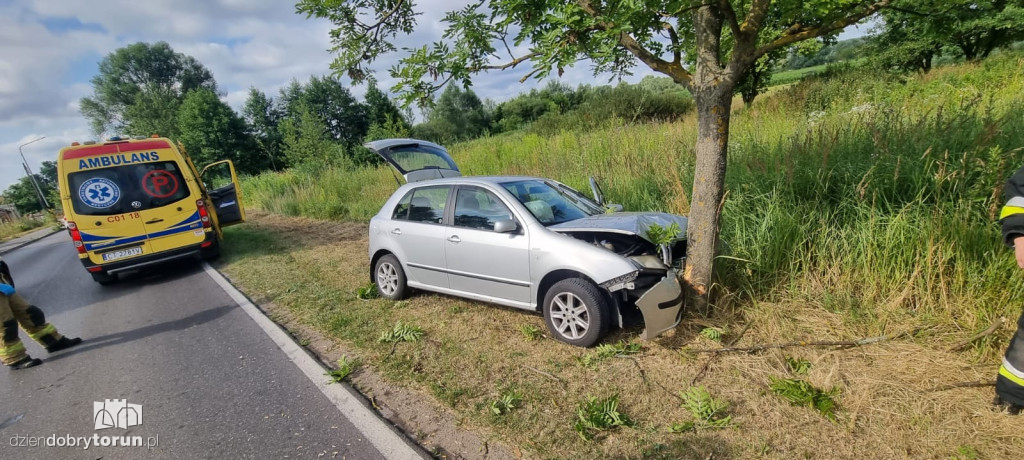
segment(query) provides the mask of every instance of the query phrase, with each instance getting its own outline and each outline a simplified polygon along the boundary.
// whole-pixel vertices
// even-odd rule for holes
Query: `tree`
[[[23,214],[40,211],[42,208],[36,188],[28,176],[23,176],[15,183],[9,186],[3,193],[3,200],[5,203],[12,204],[17,208],[18,212]],[[41,188],[44,195],[49,196],[53,195],[53,188],[47,183],[45,178],[39,174],[34,174],[35,179]]]
[[[347,149],[360,144],[366,135],[369,125],[366,106],[354,98],[337,77],[331,76],[321,77],[313,76],[308,83],[304,85],[294,81],[287,87],[282,89],[281,100],[286,115],[297,122],[307,110],[323,123],[329,138],[340,143]]]
[[[231,159],[242,172],[256,173],[269,168],[269,159],[255,151],[245,130],[244,123],[230,107],[222,101],[213,91],[206,89],[199,89],[188,93],[181,105],[177,118],[180,133],[179,140],[199,167],[223,159]]]
[[[253,139],[258,149],[270,162],[273,169],[278,169],[278,162],[282,152],[282,137],[279,130],[279,124],[283,116],[282,112],[275,104],[273,100],[260,90],[252,87],[243,109],[243,116],[246,123],[247,131]]]
[[[92,78],[93,95],[82,99],[80,109],[97,135],[110,132],[123,133],[131,135],[148,135],[163,130],[160,135],[170,135],[175,123],[168,122],[168,118],[176,114],[178,106],[188,92],[200,88],[217,91],[216,83],[210,71],[192,57],[176,52],[164,41],[153,44],[137,43],[119,49],[106,56],[99,64],[99,73]]]
[[[869,37],[866,50],[875,64],[885,69],[893,69],[928,72],[932,67],[933,60],[941,51],[948,38],[935,31],[935,24],[921,17],[923,15],[894,10],[882,12],[882,23],[873,30],[874,34]]]
[[[887,10],[881,14],[882,20],[869,41],[869,51],[882,67],[928,72],[931,68],[933,59],[945,49],[957,50],[968,60],[984,59],[995,49],[1006,46],[1024,38],[1024,0],[918,0],[912,7]]]
[[[471,89],[462,90],[456,85],[449,85],[443,92],[427,115],[427,122],[436,132],[439,138],[435,140],[446,143],[476,138],[480,136],[487,130],[489,123],[489,117],[481,100]]]
[[[698,112],[695,176],[688,226],[687,265],[683,277],[700,309],[704,309],[716,249],[724,187],[732,94],[737,83],[757,60],[774,51],[808,39],[828,35],[873,14],[894,0],[691,0],[622,2],[606,0],[492,0],[479,2],[445,14],[447,26],[441,41],[413,49],[390,70],[398,82],[394,88],[406,103],[429,100],[429,95],[451,80],[467,85],[472,76],[482,71],[511,69],[528,61],[533,65],[523,78],[542,78],[584,59],[592,62],[594,71],[624,75],[639,63],[668,76],[691,92]],[[413,2],[404,0],[299,0],[296,10],[310,17],[327,18],[337,27],[331,31],[332,51],[338,54],[331,67],[358,82],[365,78],[368,65],[381,55],[397,50],[392,42],[398,35],[413,33],[417,15]],[[506,63],[491,62],[501,49],[510,54]],[[683,52],[690,46],[694,50],[693,65],[684,61]],[[511,55],[509,43],[527,51],[519,56]]]
[[[402,129],[408,132],[409,126],[408,122],[402,112],[391,100],[386,94],[378,88],[376,80],[371,78],[368,85],[364,98],[367,109],[367,117],[370,126],[376,125],[380,126],[389,125],[403,125]]]
[[[928,20],[941,23],[939,28],[948,32],[951,42],[960,49],[966,59],[971,60],[986,58],[993,50],[1024,39],[1024,0],[957,0],[952,2],[937,2],[946,8],[928,15]]]
[[[41,179],[41,184],[45,184],[49,189],[56,189],[58,184],[58,177],[56,161],[43,161],[40,167],[38,175]]]
[[[300,104],[296,109],[298,113],[281,121],[280,128],[283,140],[283,152],[289,163],[293,166],[305,164],[310,164],[319,166],[332,164],[347,166],[349,161],[349,155],[345,147],[333,140],[325,123],[311,110]]]

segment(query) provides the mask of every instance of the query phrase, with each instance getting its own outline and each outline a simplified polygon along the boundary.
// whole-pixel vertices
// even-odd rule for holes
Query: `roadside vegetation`
[[[0,223],[0,242],[6,241],[47,225],[56,225],[52,218],[43,219],[27,218],[21,218],[7,222]]]
[[[357,353],[366,365],[387,378],[430,394],[465,422],[538,458],[833,457],[950,457],[971,451],[979,458],[994,457],[1024,448],[1011,420],[991,410],[990,381],[1013,328],[1003,327],[964,342],[1003,318],[1016,318],[1024,301],[1014,260],[1001,243],[996,219],[1004,181],[1024,160],[1024,55],[1010,51],[980,62],[947,66],[905,77],[849,67],[827,71],[758,99],[752,107],[734,104],[722,241],[726,250],[716,266],[718,304],[713,317],[688,316],[675,333],[651,342],[638,341],[639,327],[626,328],[595,350],[574,349],[546,338],[540,316],[422,292],[405,302],[355,298],[354,291],[368,282],[365,223],[396,187],[390,171],[374,167],[299,168],[247,178],[243,185],[249,204],[271,213],[334,220],[329,222],[256,213],[255,224],[230,229],[223,269],[254,298],[264,298]],[[630,209],[687,213],[696,122],[692,114],[675,122],[632,124],[620,119],[589,131],[562,130],[546,136],[526,129],[448,146],[465,174],[519,174],[552,177],[585,191],[589,174],[599,177],[607,198]],[[799,341],[845,341],[885,336],[861,348],[805,347],[709,357],[702,349]]]

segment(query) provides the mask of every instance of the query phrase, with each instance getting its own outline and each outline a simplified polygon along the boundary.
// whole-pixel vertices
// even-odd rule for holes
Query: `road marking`
[[[427,458],[409,444],[405,437],[395,431],[395,429],[364,404],[360,395],[348,385],[343,383],[330,383],[325,376],[326,370],[275,323],[268,318],[225,278],[208,264],[204,262],[203,267],[207,274],[253,319],[287,356],[309,379],[370,442],[387,459],[423,459]]]

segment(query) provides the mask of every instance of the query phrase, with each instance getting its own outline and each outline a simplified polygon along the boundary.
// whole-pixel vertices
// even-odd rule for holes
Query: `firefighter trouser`
[[[1024,313],[1018,321],[1018,329],[1013,337],[1005,354],[997,377],[996,386],[997,395],[1004,401],[1024,407]]]
[[[62,338],[53,325],[46,322],[44,312],[37,307],[31,305],[18,294],[7,296],[0,294],[0,338],[0,361],[5,365],[10,365],[28,356],[24,345],[19,338],[18,329],[19,324],[28,334],[32,338],[45,347],[51,346]]]

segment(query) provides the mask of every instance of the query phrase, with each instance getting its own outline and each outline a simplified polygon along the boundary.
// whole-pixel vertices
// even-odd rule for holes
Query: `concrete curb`
[[[418,460],[431,458],[428,454],[372,409],[361,394],[346,383],[330,383],[325,376],[327,369],[314,357],[295,342],[293,338],[278,325],[271,320],[242,293],[238,290],[218,271],[204,261],[203,267],[206,272],[257,324],[287,356],[364,436],[386,459]]]
[[[19,243],[13,245],[8,247],[0,247],[0,256],[10,252],[16,250],[40,240],[48,237],[61,231],[62,230],[53,230],[48,233],[44,235]],[[16,239],[11,241],[16,241]]]

